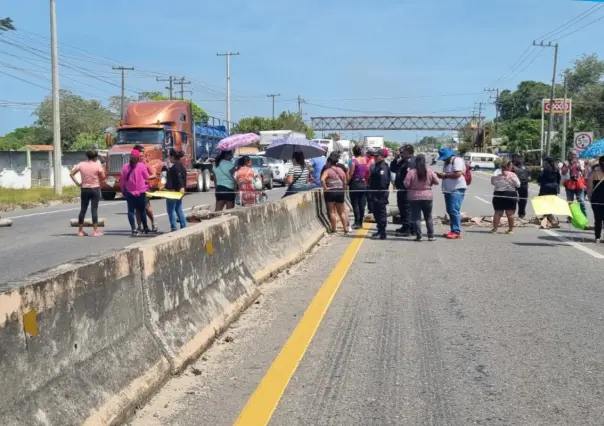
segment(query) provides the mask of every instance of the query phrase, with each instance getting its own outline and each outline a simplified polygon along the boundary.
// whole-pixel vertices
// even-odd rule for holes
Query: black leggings
[[[602,235],[602,224],[604,220],[604,205],[599,203],[603,202],[598,200],[598,204],[593,200],[589,200],[593,202],[592,207],[594,214],[594,228],[595,238],[600,239]]]
[[[79,214],[78,221],[79,225],[82,225],[84,222],[85,216],[87,212],[89,204],[91,204],[91,209],[92,221],[93,225],[98,224],[98,209],[99,203],[101,196],[101,192],[100,188],[81,188],[81,209]]]

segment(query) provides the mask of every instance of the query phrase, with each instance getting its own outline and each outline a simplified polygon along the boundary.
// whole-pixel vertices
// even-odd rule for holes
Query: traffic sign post
[[[574,132],[574,141],[573,148],[579,152],[583,151],[591,145],[593,141],[593,132]]]

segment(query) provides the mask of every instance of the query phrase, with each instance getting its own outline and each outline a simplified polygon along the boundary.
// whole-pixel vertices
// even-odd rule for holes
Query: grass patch
[[[63,195],[56,195],[53,188],[12,189],[0,188],[0,211],[8,211],[17,208],[29,208],[36,207],[40,205],[46,205],[54,201],[63,202],[68,202],[80,196],[80,188],[75,187],[63,187]]]

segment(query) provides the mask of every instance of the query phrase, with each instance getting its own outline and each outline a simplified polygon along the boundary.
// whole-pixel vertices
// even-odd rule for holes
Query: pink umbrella
[[[260,141],[260,136],[254,133],[247,133],[243,134],[235,134],[221,140],[216,147],[217,150],[224,151],[231,151],[237,148],[243,147]]]

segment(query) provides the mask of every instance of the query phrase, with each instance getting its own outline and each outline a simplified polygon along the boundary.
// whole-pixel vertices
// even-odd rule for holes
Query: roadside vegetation
[[[59,196],[55,194],[53,188],[12,189],[0,188],[0,211],[11,211],[20,208],[24,209],[47,205],[55,203],[59,204],[74,201],[79,197],[80,191],[78,187],[64,187],[63,194]]]

